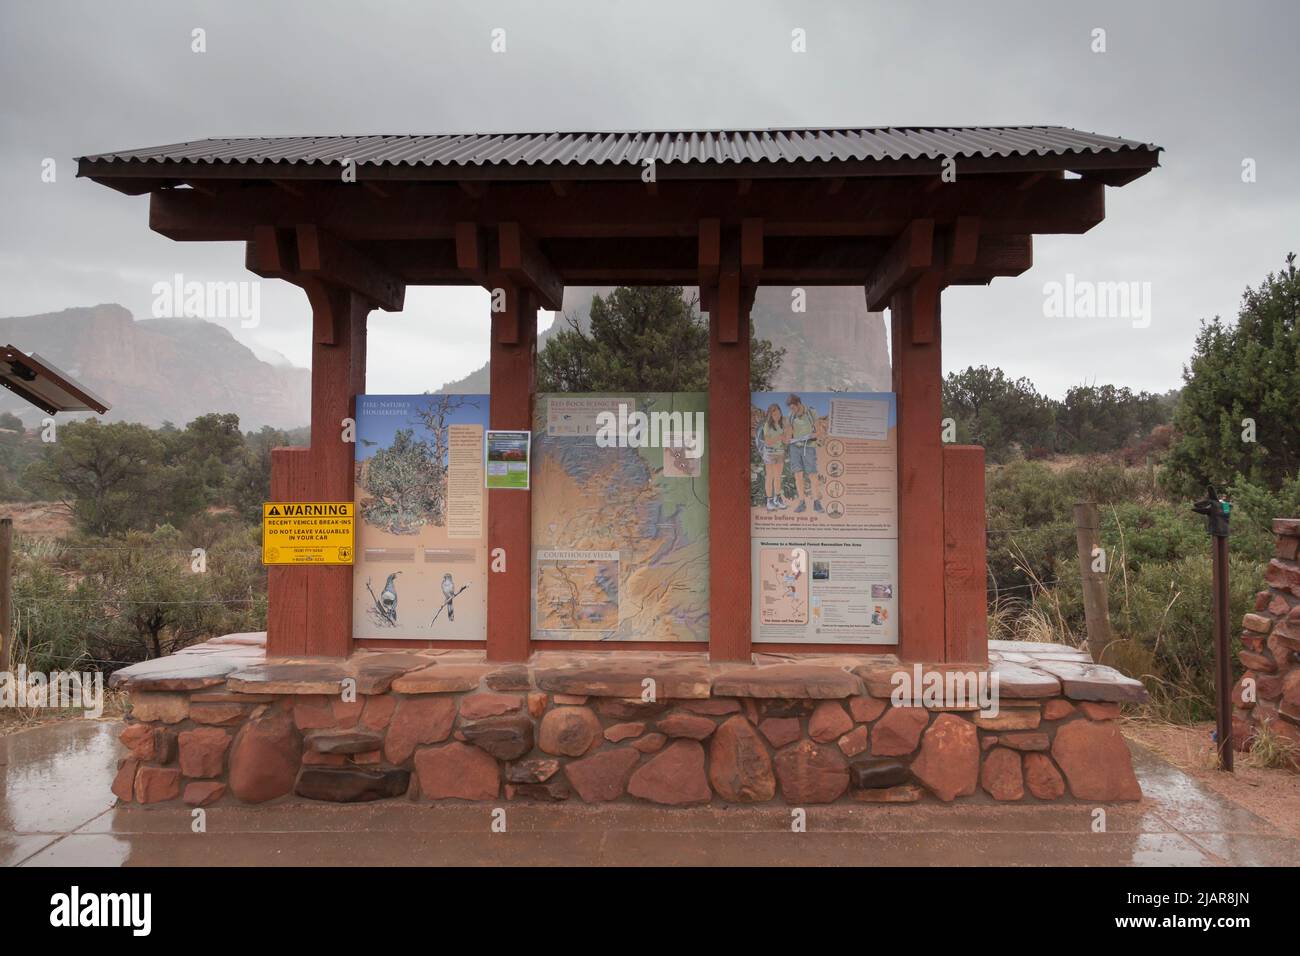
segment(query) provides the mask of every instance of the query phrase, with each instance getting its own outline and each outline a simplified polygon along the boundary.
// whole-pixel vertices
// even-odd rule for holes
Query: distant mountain
[[[35,316],[0,318],[0,342],[38,353],[112,404],[106,420],[139,422],[156,427],[166,421],[182,426],[205,412],[237,413],[243,430],[254,430],[266,425],[286,429],[307,425],[310,419],[310,371],[293,366],[277,353],[263,353],[273,361],[265,361],[220,325],[199,319],[150,319],[138,321],[121,305],[109,304]],[[0,411],[11,411],[31,425],[45,414],[7,392],[0,392]]]
[[[773,384],[774,390],[828,391],[833,390],[888,391],[891,387],[890,365],[883,314],[867,312],[864,291],[859,287],[806,287],[806,312],[792,312],[792,287],[759,287],[751,314],[756,335],[787,351]],[[613,287],[574,287],[565,289],[562,309],[551,327],[538,335],[539,352],[553,332],[568,327],[567,316],[573,316],[583,330],[589,327],[591,302],[595,295],[607,295]],[[444,385],[440,392],[465,394],[486,393],[489,389],[489,365],[485,365],[464,378]],[[697,294],[696,288],[684,289],[687,298]]]

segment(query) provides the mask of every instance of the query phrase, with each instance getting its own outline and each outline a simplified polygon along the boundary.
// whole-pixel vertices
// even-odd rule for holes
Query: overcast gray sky
[[[0,315],[21,315],[112,301],[147,317],[154,283],[181,272],[188,281],[244,279],[242,244],[176,244],[147,230],[147,203],[75,177],[72,156],[215,136],[295,134],[890,125],[1058,124],[1164,146],[1163,167],[1122,189],[1107,189],[1107,221],[1085,235],[1038,237],[1033,270],[985,288],[950,289],[943,298],[945,370],[993,363],[1057,396],[1079,381],[1113,382],[1154,391],[1176,387],[1201,317],[1235,316],[1241,295],[1299,245],[1300,177],[1296,177],[1299,5],[1294,2],[935,2],[612,0],[529,2],[137,2],[0,0],[0,210]],[[487,297],[477,289],[413,289],[404,314],[371,316],[370,391],[423,391],[478,367],[487,356]],[[1136,329],[1130,319],[1045,319],[1043,286],[1071,274],[1082,280],[1151,282],[1152,322]],[[231,330],[247,343],[309,364],[309,313],[302,293],[282,283],[266,282],[259,328]],[[41,183],[41,160],[57,158],[57,182]],[[206,29],[207,53],[191,53],[191,30]],[[506,29],[507,53],[490,51],[492,29]],[[807,53],[791,53],[793,29],[806,30]],[[1106,30],[1106,53],[1091,52],[1093,28]],[[1242,160],[1257,162],[1257,183],[1242,183]]]

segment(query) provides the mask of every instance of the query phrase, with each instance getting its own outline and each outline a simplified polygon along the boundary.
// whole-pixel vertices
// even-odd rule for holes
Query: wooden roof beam
[[[403,279],[395,275],[329,232],[313,224],[296,226],[299,272],[347,288],[363,296],[379,308],[391,312],[401,311],[404,305],[405,283]]]
[[[701,219],[734,222],[761,216],[765,236],[898,235],[913,219],[928,219],[949,224],[962,215],[980,217],[982,234],[1083,233],[1105,217],[1104,184],[1090,180],[1046,180],[1020,191],[1015,183],[955,182],[932,194],[921,193],[916,184],[896,181],[846,185],[838,195],[828,196],[820,183],[766,189],[756,182],[750,196],[740,197],[713,184],[683,185],[649,201],[638,188],[596,183],[560,200],[545,183],[534,186],[500,186],[482,201],[470,201],[452,187],[406,187],[382,204],[363,190],[323,187],[300,200],[269,186],[249,186],[214,199],[187,189],[157,191],[151,195],[150,224],[155,231],[179,241],[248,240],[256,224],[290,227],[311,221],[347,240],[451,239],[457,221],[476,221],[488,228],[504,221],[517,222],[541,243],[553,238],[697,236]]]
[[[557,312],[562,306],[564,283],[536,242],[517,222],[502,222],[498,228],[498,259],[501,271],[516,282],[531,289],[537,296],[540,308]]]
[[[931,218],[911,221],[865,281],[867,307],[869,311],[880,311],[888,307],[891,298],[895,292],[910,284],[934,264],[934,246],[935,224]]]

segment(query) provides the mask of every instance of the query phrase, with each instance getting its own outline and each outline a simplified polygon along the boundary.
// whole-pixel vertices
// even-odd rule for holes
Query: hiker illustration
[[[788,430],[779,405],[774,403],[768,407],[765,417],[756,428],[755,442],[764,466],[764,479],[766,498],[766,509],[770,511],[787,508],[787,504],[782,496],[782,482],[785,459],[785,444]]]
[[[800,500],[798,506],[793,509],[796,514],[805,512],[810,501],[815,512],[823,512],[817,460],[817,447],[822,433],[825,429],[814,410],[804,405],[798,394],[790,394],[786,401],[788,412],[786,430],[788,437],[789,458],[794,477],[796,493]]]
[[[454,598],[464,591],[470,585],[466,584],[457,589],[452,575],[449,571],[442,576],[441,589],[445,600],[435,613],[431,623],[435,623],[444,608],[448,611],[448,622],[454,622]]]

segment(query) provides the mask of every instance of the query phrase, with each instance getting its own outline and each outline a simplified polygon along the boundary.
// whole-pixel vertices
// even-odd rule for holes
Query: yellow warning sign
[[[301,565],[306,564],[351,565],[353,561],[354,524],[355,507],[353,502],[306,503],[302,502],[268,502],[263,505],[263,531],[262,535],[263,563],[267,565]]]

